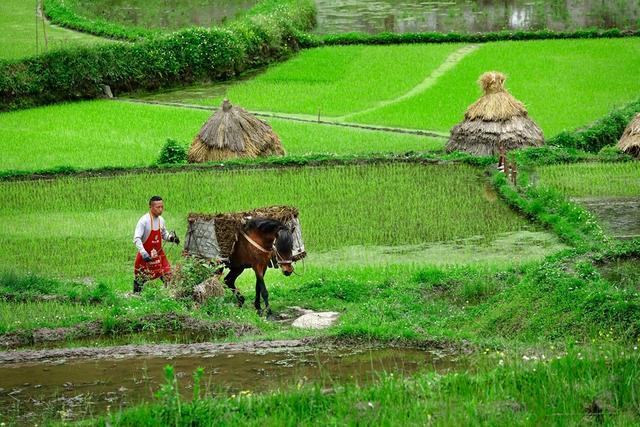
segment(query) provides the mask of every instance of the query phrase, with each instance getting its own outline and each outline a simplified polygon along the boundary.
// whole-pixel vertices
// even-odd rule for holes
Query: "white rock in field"
[[[308,310],[304,311],[310,311],[297,318],[293,321],[292,326],[299,328],[312,329],[322,329],[327,328],[333,325],[338,319],[340,313],[334,312],[315,312]]]

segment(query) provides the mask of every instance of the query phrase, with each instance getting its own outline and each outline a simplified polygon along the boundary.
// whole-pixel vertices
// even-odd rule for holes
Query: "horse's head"
[[[291,231],[284,225],[278,232],[275,242],[274,249],[276,260],[281,270],[285,276],[290,276],[293,272],[294,269],[293,264],[293,236]]]
[[[260,244],[265,252],[268,248],[272,248],[274,257],[277,263],[284,275],[289,276],[294,272],[292,255],[293,249],[293,236],[292,232],[286,225],[279,221],[268,218],[262,218],[258,217],[250,220],[247,224],[247,230],[257,230],[261,241]]]

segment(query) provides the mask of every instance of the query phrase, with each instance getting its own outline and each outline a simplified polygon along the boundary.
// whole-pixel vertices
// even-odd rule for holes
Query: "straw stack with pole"
[[[462,151],[478,156],[498,155],[502,146],[506,150],[543,145],[544,141],[543,133],[539,126],[528,117],[528,113],[524,105],[510,94],[504,87],[505,75],[499,72],[486,72],[479,78],[479,84],[485,94],[466,110],[464,121],[454,127],[445,148],[447,152]]]
[[[634,118],[630,121],[617,145],[617,148],[626,153],[640,159],[640,113],[637,113]]]
[[[243,109],[233,105],[225,98],[220,109],[211,116],[201,129],[193,141],[188,154],[188,161],[196,163],[214,161],[220,161],[235,158],[254,158],[262,156],[283,156],[285,152],[279,138],[268,124],[258,119]]]

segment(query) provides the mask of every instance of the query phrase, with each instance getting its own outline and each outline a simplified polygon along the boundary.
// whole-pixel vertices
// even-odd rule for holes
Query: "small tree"
[[[158,164],[176,164],[185,163],[187,159],[187,148],[180,144],[175,140],[171,139],[167,139],[166,143],[165,143],[160,152],[159,157],[157,161]]]

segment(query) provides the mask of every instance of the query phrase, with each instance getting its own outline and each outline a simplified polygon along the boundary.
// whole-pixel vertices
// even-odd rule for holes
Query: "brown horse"
[[[226,265],[230,270],[223,281],[231,289],[238,301],[239,306],[243,306],[245,299],[235,285],[235,280],[245,269],[250,268],[254,270],[256,278],[256,293],[254,305],[259,315],[263,314],[260,301],[260,296],[264,300],[266,316],[271,314],[268,298],[269,296],[264,280],[264,276],[270,263],[277,264],[285,276],[290,276],[293,271],[292,253],[293,249],[293,234],[282,222],[272,219],[259,217],[249,220],[240,234]]]

